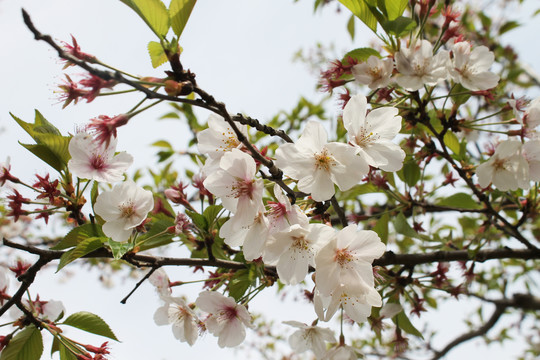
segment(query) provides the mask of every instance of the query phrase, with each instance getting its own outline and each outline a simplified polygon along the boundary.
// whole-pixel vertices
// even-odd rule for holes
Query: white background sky
[[[337,14],[332,6],[322,13],[313,14],[313,0],[303,0],[295,4],[290,0],[230,0],[208,1],[200,0],[182,36],[181,44],[184,49],[182,62],[196,73],[199,85],[225,103],[231,113],[241,112],[262,120],[268,119],[279,110],[292,108],[301,95],[312,96],[316,79],[303,65],[291,63],[292,55],[301,48],[307,50],[319,42],[327,45],[335,43],[337,57],[354,48],[365,46],[373,35],[357,23],[357,38],[353,43],[345,29],[347,14]],[[0,161],[11,155],[13,174],[31,182],[34,173],[43,174],[50,170],[41,163],[33,160],[31,154],[17,144],[18,140],[26,143],[30,139],[9,116],[11,112],[27,121],[32,121],[34,107],[64,132],[73,132],[76,124],[84,124],[88,119],[100,115],[117,115],[132,107],[139,97],[113,97],[99,98],[90,104],[83,103],[63,110],[52,92],[63,77],[59,61],[47,45],[35,42],[23,24],[19,8],[24,7],[31,15],[37,28],[59,40],[69,40],[70,33],[75,35],[85,52],[95,54],[103,61],[133,73],[149,76],[161,76],[164,68],[152,69],[146,50],[147,41],[155,40],[153,34],[133,12],[119,1],[95,0],[91,1],[75,0],[0,0],[0,38],[2,42],[2,64],[0,74],[3,84],[0,90]],[[135,282],[116,279],[115,291],[105,290],[98,281],[98,272],[69,268],[77,274],[68,280],[62,273],[54,275],[54,269],[40,274],[31,290],[40,293],[42,298],[63,299],[69,314],[84,309],[98,314],[107,321],[123,342],[113,345],[112,359],[150,359],[163,360],[219,357],[224,360],[236,358],[232,351],[219,350],[212,335],[207,335],[192,348],[175,340],[169,327],[156,327],[152,319],[153,313],[160,304],[151,287],[145,283],[124,306],[118,303],[131,289]],[[148,145],[162,137],[175,144],[177,149],[185,147],[185,129],[178,120],[155,121],[157,117],[169,111],[166,105],[135,117],[128,126],[119,130],[119,150],[125,150],[135,155],[135,167],[146,167],[155,162],[154,149]],[[264,298],[253,303],[252,311],[270,311],[270,316],[278,320],[295,320],[311,322],[315,316],[300,304],[291,303],[283,304],[276,298],[274,289],[268,289]],[[514,31],[507,41],[519,48],[524,60],[540,73],[537,46],[531,44],[534,34],[540,33],[540,27],[537,20],[534,25]],[[467,313],[457,307],[451,307],[436,316],[446,319],[464,318]],[[449,354],[448,359],[465,358],[476,345],[472,343]],[[489,353],[490,359],[506,359],[508,354],[495,346]],[[458,330],[452,325],[443,329],[442,344]],[[186,288],[186,295],[194,302],[198,289],[197,284]],[[523,22],[532,11],[521,12]]]

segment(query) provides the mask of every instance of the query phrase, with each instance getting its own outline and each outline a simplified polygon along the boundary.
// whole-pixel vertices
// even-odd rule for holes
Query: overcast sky
[[[300,49],[308,50],[320,42],[325,45],[333,43],[339,56],[348,50],[366,45],[373,35],[358,23],[357,39],[352,42],[345,28],[348,15],[335,13],[334,6],[313,15],[313,0],[239,0],[200,1],[196,6],[182,37],[181,45],[184,49],[181,61],[196,74],[199,85],[227,105],[231,113],[241,112],[264,121],[280,110],[293,108],[301,95],[313,97],[316,78],[301,64],[291,62],[293,54]],[[71,105],[63,111],[53,91],[62,80],[62,66],[48,45],[34,41],[22,22],[19,8],[24,7],[31,15],[37,28],[59,40],[68,40],[71,33],[77,38],[84,51],[98,56],[101,60],[129,72],[147,76],[162,76],[164,68],[152,69],[146,50],[147,41],[155,40],[153,34],[133,12],[119,1],[101,0],[86,1],[80,0],[5,0],[0,2],[0,32],[2,40],[2,57],[0,99],[0,161],[11,155],[13,173],[29,181],[35,173],[43,174],[49,171],[42,163],[33,160],[30,153],[18,145],[16,141],[29,142],[29,138],[10,118],[8,111],[27,121],[32,121],[34,107],[64,132],[73,132],[76,124],[82,124],[99,115],[115,115],[129,110],[140,97],[121,96],[99,98],[90,104]],[[123,343],[113,345],[113,359],[153,359],[206,358],[218,354],[222,360],[238,358],[230,351],[219,350],[216,339],[208,335],[192,348],[175,340],[169,327],[156,327],[152,319],[153,313],[160,304],[150,286],[144,285],[124,306],[118,303],[132,288],[134,281],[116,280],[116,291],[104,290],[97,280],[98,272],[78,271],[72,268],[76,275],[70,279],[51,270],[39,275],[31,291],[39,291],[42,298],[64,299],[68,313],[84,310],[95,312],[107,320]],[[154,150],[148,145],[163,137],[181,148],[185,145],[185,129],[180,122],[171,120],[155,121],[157,117],[169,111],[166,105],[152,111],[136,117],[127,127],[120,129],[118,150],[125,150],[135,155],[135,167],[150,166],[155,161]],[[314,313],[301,304],[289,302],[285,306],[276,299],[274,289],[268,289],[266,297],[253,303],[252,310],[257,312],[272,307],[272,317],[281,320],[313,321]],[[537,20],[535,26],[516,30],[507,41],[520,48],[526,62],[539,73],[538,46],[531,46],[532,34],[540,33]],[[194,302],[199,286],[194,285],[185,290],[189,300]],[[450,359],[457,359],[470,352],[471,347],[451,353]],[[503,359],[499,348],[490,355],[492,359]],[[202,119],[208,115],[200,112]],[[459,311],[449,307],[450,312]]]

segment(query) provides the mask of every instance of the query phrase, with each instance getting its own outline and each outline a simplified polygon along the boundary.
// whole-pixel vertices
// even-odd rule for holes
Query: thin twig
[[[130,296],[139,288],[141,284],[151,276],[159,267],[160,266],[155,266],[150,269],[150,270],[135,286],[120,302],[120,303],[125,304]]]

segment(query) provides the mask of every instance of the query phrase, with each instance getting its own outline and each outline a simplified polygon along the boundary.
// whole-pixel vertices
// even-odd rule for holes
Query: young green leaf
[[[111,239],[110,238],[108,242],[107,243],[111,250],[113,255],[114,260],[118,260],[122,258],[122,256],[133,249],[133,243],[127,242],[124,243],[115,241]]]
[[[60,360],[77,360],[77,358],[67,347],[60,343],[58,351],[59,349]]]
[[[375,56],[379,58],[381,58],[381,56],[377,50],[370,48],[357,48],[345,54],[342,60],[343,63],[348,64],[348,59],[351,58],[357,60],[357,62],[366,62],[369,57],[371,56]]]
[[[61,250],[76,246],[84,240],[89,238],[106,237],[102,231],[100,226],[96,224],[84,224],[73,229],[57,244],[50,249],[55,250]]]
[[[78,244],[75,248],[64,253],[61,257],[58,265],[57,272],[67,265],[75,260],[88,254],[102,247],[104,238],[100,237],[91,237],[85,239]]]
[[[43,352],[43,342],[41,332],[33,325],[29,325],[13,337],[9,343],[3,350],[0,357],[0,360],[39,360]]]
[[[385,0],[383,1],[387,16],[390,21],[392,21],[396,19],[402,15],[406,8],[408,3],[408,0]]]
[[[169,7],[169,13],[171,21],[172,28],[175,34],[180,37],[185,27],[197,0],[172,0]]]
[[[419,337],[423,339],[423,336],[421,332],[416,329],[407,316],[403,310],[402,312],[392,318],[393,321],[396,325],[398,327],[402,330],[412,335]]]
[[[167,62],[168,60],[167,56],[162,46],[159,42],[151,41],[150,43],[149,41],[147,48],[151,59],[152,67],[156,68]]]
[[[376,32],[377,28],[377,19],[371,11],[367,3],[363,0],[338,0],[345,6],[367,26],[373,31]]]
[[[457,193],[450,196],[437,201],[437,205],[454,207],[458,208],[469,209],[481,209],[482,207],[478,202],[474,200],[470,194],[462,193]]]
[[[453,132],[449,131],[445,133],[444,138],[444,142],[445,144],[455,155],[460,156],[460,152],[461,148],[459,140]]]
[[[350,36],[351,36],[351,40],[354,40],[355,34],[355,16],[353,15],[351,15],[347,24],[347,30]]]
[[[372,230],[376,232],[384,244],[387,244],[388,238],[388,231],[389,217],[388,213],[384,213],[377,221],[376,224],[373,228]]]
[[[68,325],[90,333],[96,334],[102,336],[107,337],[114,340],[119,341],[107,323],[99,316],[89,312],[82,311],[71,315],[63,322],[64,325]]]
[[[120,0],[135,11],[145,22],[156,35],[161,39],[165,37],[170,27],[170,22],[168,10],[161,0]]]

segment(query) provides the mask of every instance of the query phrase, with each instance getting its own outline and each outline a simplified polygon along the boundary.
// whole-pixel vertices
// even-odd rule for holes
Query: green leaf
[[[416,27],[417,25],[415,21],[407,17],[401,16],[391,21],[387,21],[382,24],[383,29],[389,34],[394,35],[397,37],[400,37],[408,33]]]
[[[419,180],[421,176],[421,171],[418,165],[414,159],[410,159],[404,163],[403,167],[399,172],[398,170],[398,175],[402,181],[404,181],[408,186],[413,187]]]
[[[34,124],[29,123],[25,122],[11,113],[10,114],[15,121],[33,138],[37,141],[35,138],[35,134],[49,134],[56,135],[60,136],[61,134],[59,130],[53,125],[45,119],[41,113],[37,110],[35,110],[35,115]]]
[[[403,213],[399,213],[397,217],[395,218],[394,223],[394,227],[397,233],[399,233],[408,237],[417,238],[423,240],[430,240],[428,236],[418,234],[409,224]]]
[[[98,224],[84,224],[73,229],[57,244],[50,249],[55,250],[61,250],[76,246],[84,240],[90,238],[105,237],[105,235]]]
[[[161,0],[120,0],[135,11],[145,22],[156,35],[161,39],[165,37],[170,27],[170,22],[168,10]]]
[[[370,9],[367,3],[363,0],[338,0],[345,6],[367,26],[373,31],[376,32],[377,28],[377,20],[376,18]]]
[[[51,357],[55,352],[59,351],[59,345],[60,343],[57,337],[54,337],[53,340],[51,347],[51,353],[50,351]]]
[[[219,213],[222,211],[223,207],[222,205],[212,205],[210,206],[209,206],[204,210],[203,215],[210,227],[213,223],[214,223]]]
[[[0,357],[0,360],[39,360],[43,351],[43,342],[41,332],[33,324],[25,328],[14,336],[9,343],[3,350]]]
[[[483,207],[479,203],[474,200],[471,195],[464,193],[457,193],[448,197],[441,199],[436,203],[437,205],[453,207],[467,209],[480,209]]]
[[[59,350],[60,360],[77,360],[77,358],[67,347],[62,344],[59,345]]]
[[[64,325],[68,325],[79,329],[84,331],[109,338],[114,340],[119,341],[106,322],[99,316],[89,312],[81,312],[75,313],[68,317],[63,323]]]
[[[111,250],[113,255],[114,260],[118,260],[122,258],[122,256],[133,249],[133,243],[129,242],[122,243],[110,239],[107,243]]]
[[[94,206],[98,196],[99,196],[99,183],[98,181],[94,181],[94,182],[91,189],[91,196],[90,194],[92,209],[93,211],[94,207]]]
[[[522,25],[516,21],[515,21],[512,20],[505,23],[500,27],[499,31],[499,35],[501,35],[507,32],[520,26]]]
[[[204,231],[208,231],[209,227],[209,225],[207,219],[202,215],[196,212],[187,210],[185,212],[192,220],[194,225],[198,228]]]
[[[406,8],[408,3],[408,0],[384,0],[384,5],[388,19],[391,21],[396,19],[402,15]]]
[[[56,170],[60,172],[65,168],[65,164],[49,149],[45,145],[35,144],[23,144],[19,142],[20,144],[39,158]]]
[[[57,272],[63,268],[63,267],[77,259],[86,255],[102,247],[104,238],[98,237],[91,237],[85,239],[78,244],[75,248],[66,252],[61,256],[60,261],[58,265]]]
[[[385,213],[378,219],[376,224],[373,228],[372,230],[376,232],[384,244],[387,244],[388,238],[388,231],[389,217],[388,213]]]
[[[453,132],[447,131],[444,136],[444,142],[447,147],[455,154],[459,156],[461,148],[459,140]]]
[[[366,62],[370,56],[375,56],[379,58],[381,58],[381,56],[377,50],[370,48],[357,48],[345,54],[342,60],[343,63],[348,64],[348,60],[346,59],[351,58],[357,60],[357,62]]]
[[[167,62],[168,60],[167,56],[162,46],[159,42],[151,41],[148,44],[147,48],[151,59],[152,67],[156,68]]]
[[[249,271],[243,269],[235,272],[234,277],[230,280],[228,288],[229,290],[229,295],[237,301],[239,301],[251,285],[252,281],[249,276]]]
[[[352,14],[347,24],[347,30],[352,40],[354,40],[355,34],[355,16],[353,15]]]
[[[162,233],[170,227],[175,225],[174,221],[169,218],[165,219],[161,219],[155,223],[153,223],[149,231],[141,236],[137,237],[137,241],[136,246],[138,247],[138,251],[142,251],[161,246],[171,243],[172,239],[176,234],[166,233],[168,232]]]
[[[169,6],[169,13],[173,30],[176,35],[180,37],[185,27],[197,0],[172,0]]]
[[[172,145],[167,141],[165,140],[159,140],[151,144],[151,146],[158,147],[166,148],[169,149],[173,149]]]
[[[393,321],[396,325],[398,327],[402,330],[412,335],[419,337],[423,339],[423,336],[420,331],[418,331],[410,321],[404,311],[402,311],[397,315],[392,318]]]
[[[451,94],[461,94],[459,95],[453,96],[451,97],[454,104],[459,105],[466,103],[470,97],[470,91],[462,86],[461,84],[456,84],[453,88]]]

